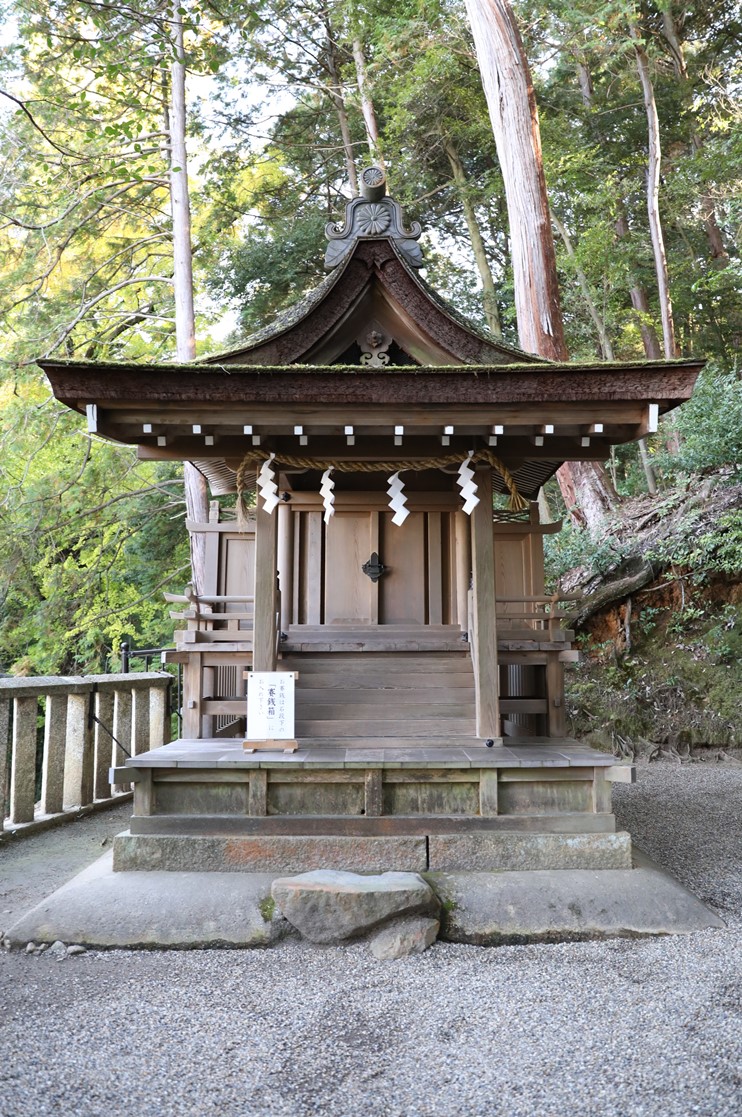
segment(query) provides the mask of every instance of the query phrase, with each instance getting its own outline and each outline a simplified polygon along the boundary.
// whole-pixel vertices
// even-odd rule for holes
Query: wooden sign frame
[[[243,745],[244,751],[249,753],[259,750],[294,752],[299,748],[294,735],[294,700],[297,672],[285,672],[251,671],[245,672],[248,682],[247,716],[248,736]],[[254,738],[248,735],[253,721]]]

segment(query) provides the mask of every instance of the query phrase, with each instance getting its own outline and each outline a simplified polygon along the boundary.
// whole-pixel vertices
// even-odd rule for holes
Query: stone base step
[[[387,836],[285,835],[136,835],[126,832],[114,838],[114,871],[182,871],[299,873],[321,868],[358,872],[411,871],[491,871],[587,869],[626,869],[632,866],[630,835],[624,832],[609,834],[557,834],[474,831],[464,834]]]

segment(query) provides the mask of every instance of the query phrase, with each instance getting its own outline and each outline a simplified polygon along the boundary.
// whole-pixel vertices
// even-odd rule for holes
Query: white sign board
[[[295,737],[294,720],[295,698],[295,674],[291,672],[250,672],[248,676],[247,720],[247,741],[282,740],[291,740]]]

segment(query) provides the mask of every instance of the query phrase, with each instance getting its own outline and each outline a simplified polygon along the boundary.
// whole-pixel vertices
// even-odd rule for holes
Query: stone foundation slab
[[[626,832],[607,834],[499,833],[492,832],[478,832],[465,834],[432,834],[429,838],[429,871],[456,871],[460,872],[589,869],[630,869],[632,865],[632,849],[630,835]]]
[[[354,872],[383,872],[391,870],[421,872],[427,870],[427,840],[424,836],[378,837],[207,835],[202,836],[164,835],[136,835],[126,832],[114,838],[114,872],[139,871],[265,873],[299,873],[320,869],[333,869]]]

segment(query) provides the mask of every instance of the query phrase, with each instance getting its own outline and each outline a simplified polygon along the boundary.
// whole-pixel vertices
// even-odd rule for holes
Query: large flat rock
[[[621,869],[452,873],[432,873],[427,876],[443,903],[443,925],[439,936],[446,941],[482,945],[494,945],[573,939],[674,934],[724,927],[722,920],[676,880],[641,855],[637,868]]]
[[[78,943],[94,947],[150,948],[259,947],[275,944],[291,927],[278,913],[271,895],[272,874],[195,872],[113,872],[110,852],[28,912],[4,933],[14,947],[23,947],[28,941]],[[443,903],[441,938],[451,941],[484,945],[583,938],[685,933],[724,926],[718,917],[674,879],[635,851],[639,866],[632,869],[433,873],[425,875]]]
[[[361,936],[393,918],[417,915],[438,916],[439,902],[430,886],[416,873],[394,872],[364,876],[354,873],[320,870],[274,880],[272,887],[272,896],[283,915],[304,937],[315,943],[330,943]]]
[[[272,875],[199,872],[162,872],[138,873],[113,872],[110,851],[27,913],[4,934],[13,946],[58,941],[98,947],[240,947],[269,946],[289,930],[285,920],[273,918],[274,904],[270,896]]]

